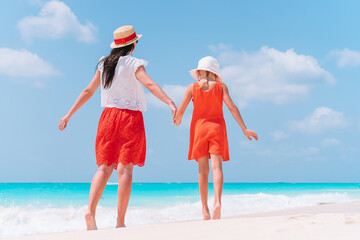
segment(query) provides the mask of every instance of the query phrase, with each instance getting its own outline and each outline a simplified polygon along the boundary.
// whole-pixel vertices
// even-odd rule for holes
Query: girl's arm
[[[160,86],[155,83],[147,73],[144,67],[145,66],[141,66],[136,70],[135,74],[136,78],[154,95],[169,106],[172,112],[174,119],[177,109],[175,103],[172,101],[160,87]]]
[[[222,87],[223,95],[223,99],[225,103],[230,111],[232,115],[236,121],[240,126],[243,131],[245,136],[250,140],[252,140],[251,137],[256,138],[254,139],[258,140],[258,137],[256,133],[246,128],[245,124],[237,107],[232,100],[229,94],[227,86],[223,83],[221,83]]]
[[[60,131],[63,131],[66,127],[68,122],[75,112],[83,106],[93,95],[99,86],[100,84],[100,72],[98,69],[94,77],[90,83],[82,92],[69,111],[60,121],[58,125]]]
[[[175,117],[174,122],[175,125],[178,126],[180,125],[183,115],[189,103],[192,98],[192,94],[193,84],[190,84],[186,90],[184,97],[180,105]]]

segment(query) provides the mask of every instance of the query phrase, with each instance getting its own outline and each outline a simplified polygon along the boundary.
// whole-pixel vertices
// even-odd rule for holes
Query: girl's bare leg
[[[197,159],[197,160],[199,168],[199,180],[198,178],[199,184],[199,189],[201,198],[202,206],[203,219],[205,220],[209,220],[210,219],[210,215],[207,201],[208,195],[208,185],[209,165],[209,160],[208,156],[207,156]]]
[[[223,186],[223,181],[222,162],[223,160],[221,156],[213,154],[210,154],[211,160],[211,167],[213,172],[213,176],[214,196],[214,203],[213,210],[212,219],[220,219],[221,217],[221,201]]]
[[[125,165],[121,163],[119,163],[117,168],[118,176],[118,209],[117,228],[124,227],[125,227],[125,216],[131,192],[132,185],[132,181],[133,165],[132,163]]]
[[[91,185],[89,196],[89,201],[88,208],[87,212],[85,216],[87,230],[96,230],[97,228],[95,218],[95,214],[97,205],[101,197],[106,186],[106,184],[112,173],[113,169],[113,165],[109,166],[102,164],[98,169],[93,178]]]

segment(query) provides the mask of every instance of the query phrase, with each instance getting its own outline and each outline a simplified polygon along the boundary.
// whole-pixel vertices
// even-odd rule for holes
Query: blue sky
[[[122,25],[133,25],[137,33],[143,34],[133,56],[148,60],[149,64],[146,68],[150,76],[179,104],[186,86],[193,82],[188,71],[195,68],[199,59],[208,55],[218,58],[224,80],[248,127],[258,133],[259,142],[249,142],[224,105],[224,111],[227,124],[231,161],[224,163],[225,182],[360,182],[360,165],[359,156],[360,113],[358,109],[360,82],[360,33],[358,29],[360,3],[356,1],[120,1],[57,1],[15,0],[3,2],[0,9],[0,80],[2,84],[0,138],[0,182],[90,182],[96,170],[94,147],[97,126],[101,111],[99,89],[89,102],[73,116],[64,132],[57,130],[57,124],[92,78],[99,57],[109,54],[113,30]],[[172,126],[170,110],[148,94],[148,111],[144,113],[148,147],[145,167],[135,169],[134,182],[197,182],[197,164],[187,159],[191,107],[186,111],[182,127]],[[116,182],[115,172],[109,181]]]

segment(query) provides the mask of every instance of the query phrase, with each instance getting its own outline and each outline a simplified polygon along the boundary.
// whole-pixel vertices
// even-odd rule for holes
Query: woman
[[[124,220],[131,192],[133,165],[143,166],[145,161],[146,145],[145,132],[143,120],[142,111],[146,111],[146,96],[143,87],[144,86],[154,95],[169,106],[174,117],[177,109],[174,103],[163,91],[149,76],[146,72],[145,68],[147,61],[130,56],[134,52],[138,40],[143,35],[137,35],[132,26],[124,26],[114,30],[114,41],[110,45],[112,50],[109,56],[100,58],[95,76],[87,87],[85,88],[67,114],[59,121],[59,130],[62,131],[66,128],[68,122],[75,112],[90,99],[101,83],[101,105],[105,108],[100,118],[97,132],[95,148],[98,169],[92,181],[89,196],[89,203],[87,212],[85,216],[86,222],[87,230],[97,230],[95,215],[97,205],[105,188],[106,184],[112,173],[113,169],[116,169],[118,174],[118,210],[117,227],[125,227]]]

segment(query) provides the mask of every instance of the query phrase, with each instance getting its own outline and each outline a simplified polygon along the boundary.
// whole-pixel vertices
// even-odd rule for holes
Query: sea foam
[[[6,207],[0,206],[0,237],[11,237],[39,233],[60,232],[85,229],[84,215],[88,206],[77,207],[69,206],[62,208],[48,207],[40,208],[29,205],[27,206],[10,206]],[[262,212],[292,208],[296,207],[311,206],[327,203],[339,203],[351,201],[355,199],[346,193],[335,193],[309,194],[305,194],[292,197],[279,194],[278,195],[261,193],[255,194],[224,195],[222,201],[222,216],[232,216],[241,214]],[[184,201],[179,203],[160,206],[129,206],[126,217],[126,223],[128,226],[137,225],[201,219],[201,201],[191,202]],[[116,224],[116,216],[117,210],[116,206],[110,207],[104,207],[99,205],[97,211],[97,224],[99,228],[113,228]],[[210,197],[209,201],[210,211],[214,199]]]

